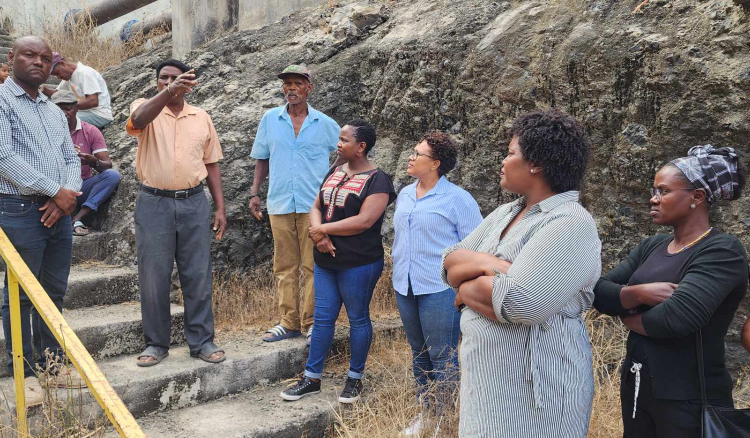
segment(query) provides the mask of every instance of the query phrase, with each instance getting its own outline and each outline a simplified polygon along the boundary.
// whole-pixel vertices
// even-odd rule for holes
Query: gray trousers
[[[198,352],[203,345],[214,340],[214,322],[212,310],[212,265],[210,252],[211,234],[210,226],[211,210],[206,195],[197,194],[186,199],[173,199],[142,192],[138,195],[134,217],[143,327],[146,345],[168,349],[170,345],[170,299],[171,277],[175,259],[177,264],[184,302],[184,318],[185,336],[191,352]]]

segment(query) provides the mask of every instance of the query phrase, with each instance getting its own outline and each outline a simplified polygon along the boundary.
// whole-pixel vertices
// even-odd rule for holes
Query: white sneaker
[[[36,376],[25,377],[25,396],[26,406],[29,407],[37,406],[42,404],[44,399],[44,394],[40,384]]]
[[[400,432],[399,436],[403,437],[414,436],[419,436],[422,431],[425,427],[422,417],[422,413],[420,413],[410,422],[409,426]]]

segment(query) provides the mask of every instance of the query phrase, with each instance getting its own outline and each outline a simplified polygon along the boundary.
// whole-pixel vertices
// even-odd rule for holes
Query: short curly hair
[[[452,170],[456,166],[458,152],[456,146],[448,134],[435,131],[425,134],[421,141],[426,142],[432,151],[431,155],[435,159],[440,161],[440,165],[437,170],[439,176],[443,176]]]
[[[349,126],[353,128],[353,134],[356,142],[365,142],[365,157],[369,154],[370,150],[374,147],[377,138],[374,126],[370,123],[364,120],[359,119],[355,119],[346,122],[344,126]]]
[[[582,127],[577,120],[555,108],[547,110],[538,110],[523,115],[515,120],[509,134],[513,137],[518,137],[519,147],[524,158],[535,165],[542,167],[542,174],[546,182],[555,193],[561,193],[572,190],[579,190],[582,184],[590,152],[590,143]]]

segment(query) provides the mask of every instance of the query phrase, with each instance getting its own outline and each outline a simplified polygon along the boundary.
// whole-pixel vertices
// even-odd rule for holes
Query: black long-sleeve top
[[[648,337],[631,331],[628,337],[623,379],[629,370],[634,346],[639,343],[638,350],[645,353],[652,382],[652,395],[657,398],[676,400],[700,399],[700,395],[694,333],[702,329],[707,398],[731,397],[732,382],[725,365],[724,337],[748,285],[748,261],[744,246],[733,236],[715,231],[691,248],[690,254],[678,272],[663,272],[663,280],[679,284],[671,297],[655,307],[646,309],[642,314],[642,322]],[[643,240],[622,263],[600,278],[595,288],[594,308],[613,317],[629,313],[621,304],[620,291],[657,248],[662,248],[672,239],[672,235],[656,235]]]

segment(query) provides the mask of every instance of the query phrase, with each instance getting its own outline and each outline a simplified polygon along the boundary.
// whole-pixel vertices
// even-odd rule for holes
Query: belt
[[[189,189],[181,190],[165,190],[153,188],[142,184],[140,186],[140,190],[144,192],[159,196],[176,199],[186,199],[192,196],[203,192],[203,185],[202,183],[197,186]]]
[[[23,200],[31,202],[38,205],[42,205],[46,203],[51,197],[44,195],[28,195],[4,194],[0,193],[0,198]]]

